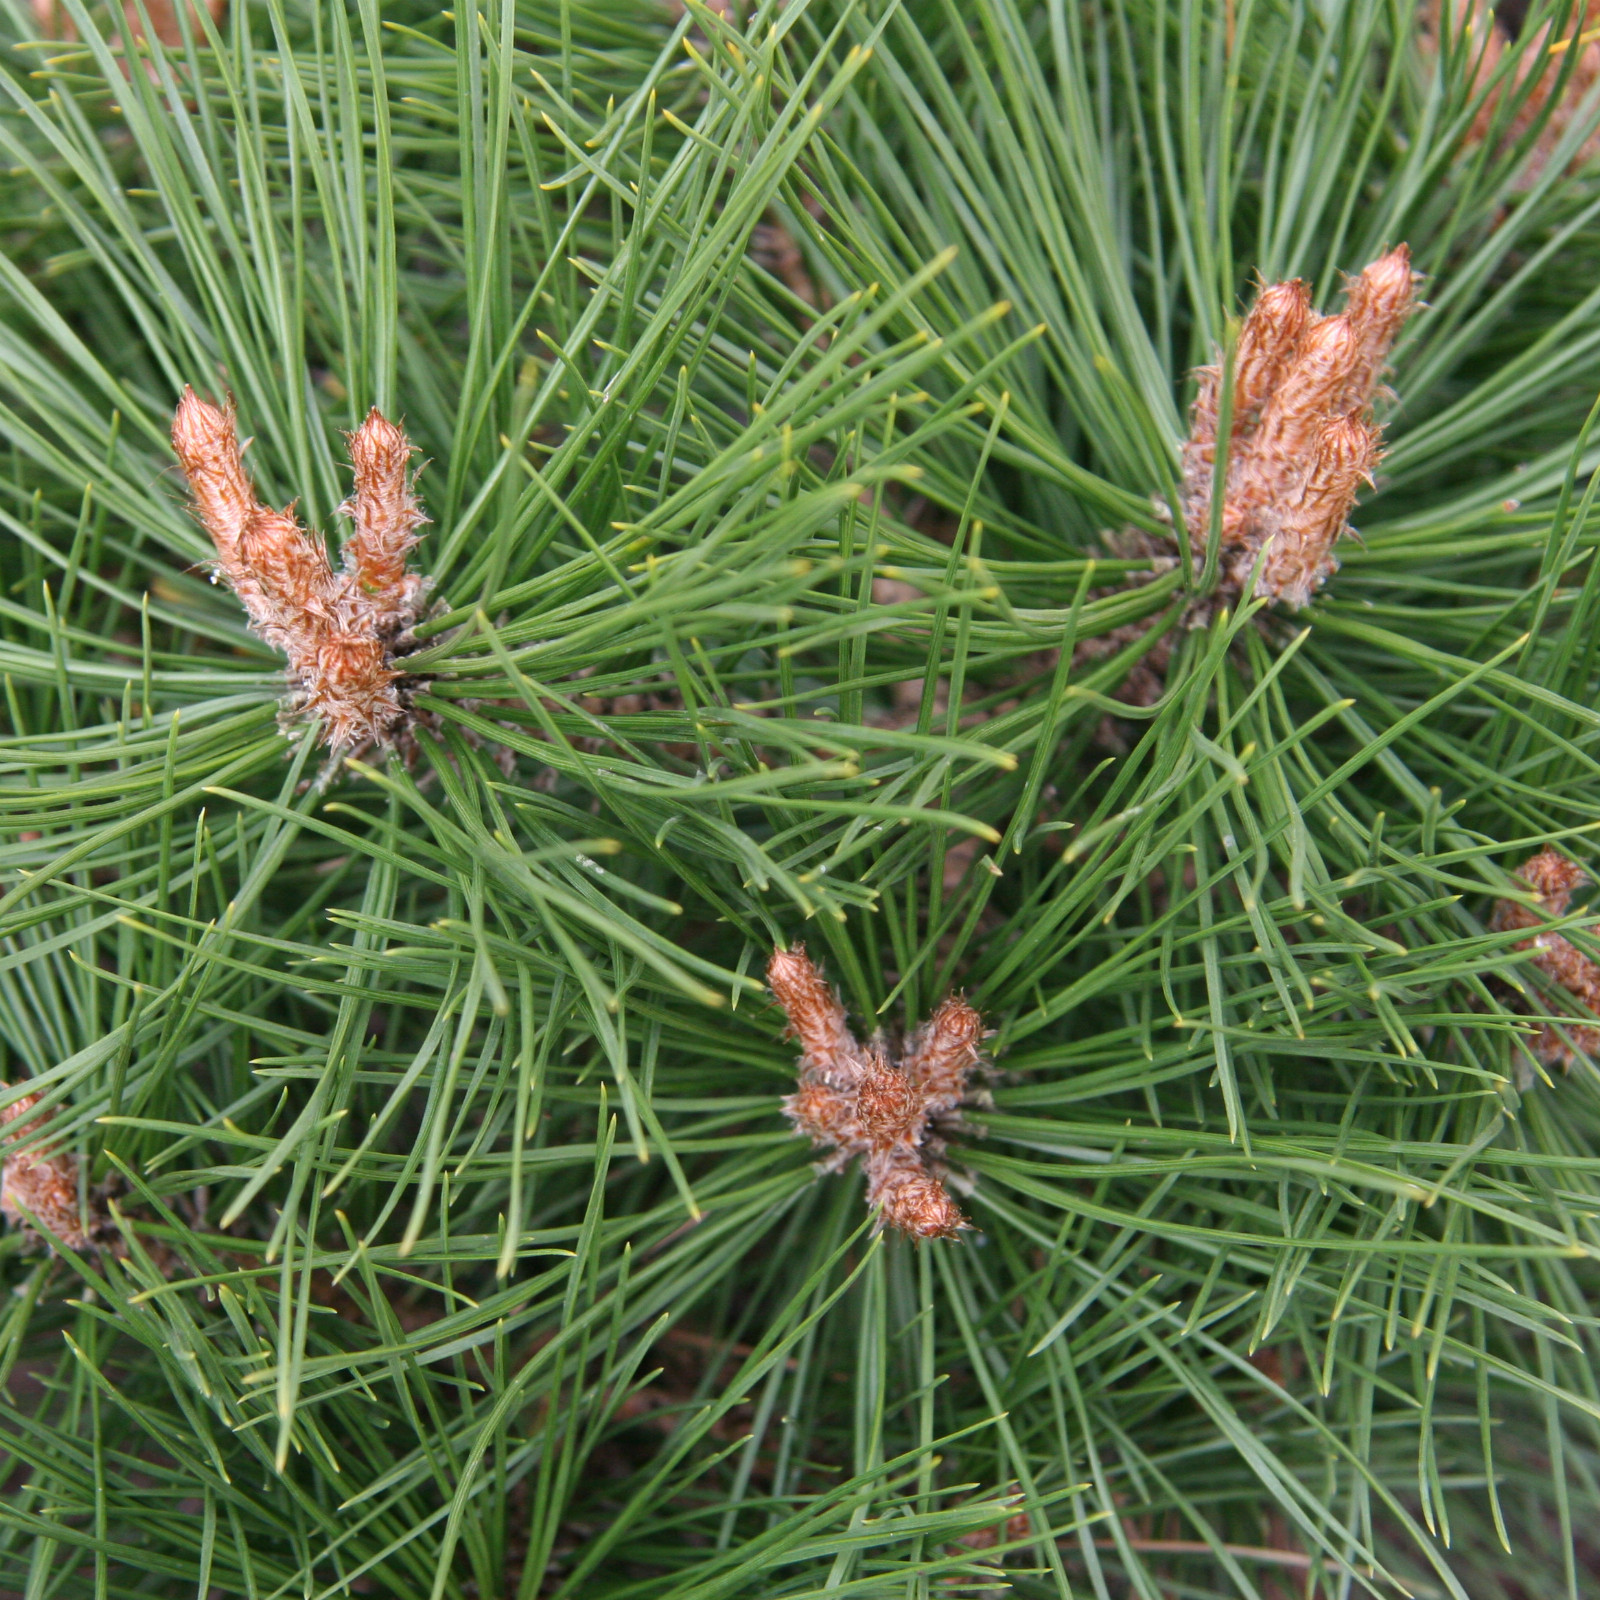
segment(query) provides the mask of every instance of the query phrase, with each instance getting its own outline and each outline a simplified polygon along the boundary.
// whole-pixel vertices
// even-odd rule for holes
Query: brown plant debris
[[[822,304],[815,282],[806,268],[804,256],[791,234],[776,219],[758,223],[752,231],[749,252],[758,265],[780,280],[798,299],[815,308]]]
[[[1594,111],[1584,105],[1600,76],[1600,0],[1587,0],[1572,11],[1558,38],[1558,21],[1549,21],[1523,44],[1514,65],[1507,71],[1503,59],[1520,44],[1521,10],[1503,4],[1496,9],[1484,0],[1430,0],[1423,13],[1422,39],[1437,54],[1447,29],[1460,68],[1471,75],[1473,92],[1485,92],[1463,143],[1470,149],[1495,136],[1505,148],[1516,144],[1540,124],[1513,187],[1524,192],[1534,186],[1579,118],[1591,126],[1568,160],[1573,169],[1600,155],[1600,127],[1593,127]]]
[[[237,594],[257,635],[286,654],[292,687],[286,718],[321,717],[323,741],[336,753],[371,745],[390,747],[405,732],[410,720],[403,673],[395,663],[412,642],[411,630],[421,615],[429,583],[405,565],[424,517],[414,494],[409,463],[412,447],[404,432],[374,408],[346,441],[354,470],[354,491],[341,509],[355,524],[336,572],[322,539],[301,529],[291,507],[279,512],[260,503],[242,461],[233,407],[218,409],[186,388],[173,419],[172,440],[192,492],[194,512],[218,550],[214,573]]]
[[[964,1534],[946,1548],[948,1555],[959,1556],[971,1551],[983,1559],[986,1552],[995,1551],[1003,1542],[1013,1546],[1029,1538],[1033,1530],[1030,1515],[1025,1512],[1016,1512],[1000,1523]],[[999,1564],[1000,1556],[988,1558]],[[958,1577],[947,1582],[961,1582]]]
[[[830,1153],[819,1165],[821,1170],[839,1172],[859,1155],[868,1180],[868,1203],[879,1211],[879,1220],[914,1238],[952,1237],[968,1224],[946,1191],[938,1158],[945,1146],[937,1130],[957,1119],[960,1107],[970,1099],[970,1075],[981,1066],[982,1018],[963,998],[953,995],[942,1002],[928,1022],[913,1033],[896,1059],[881,1036],[859,1045],[834,990],[800,945],[773,953],[766,977],[789,1020],[788,1034],[800,1043],[799,1089],[782,1104],[796,1131]]]
[[[21,1151],[15,1147],[55,1119],[53,1110],[29,1116],[43,1097],[29,1093],[0,1110],[0,1148],[5,1152],[0,1160],[0,1212],[12,1226],[33,1232],[35,1220],[55,1242],[74,1250],[85,1250],[91,1242],[83,1227],[79,1207],[79,1160],[76,1154],[61,1150],[46,1141]],[[0,1084],[0,1092],[10,1086]]]
[[[1600,966],[1577,949],[1563,936],[1547,929],[1547,921],[1567,915],[1574,889],[1590,881],[1586,869],[1553,847],[1546,847],[1517,869],[1516,876],[1539,900],[1538,908],[1505,898],[1497,901],[1490,924],[1495,931],[1541,929],[1533,938],[1516,942],[1514,950],[1530,952],[1533,963],[1545,976],[1576,998],[1590,1012],[1600,1017]],[[1536,1056],[1548,1065],[1570,1069],[1580,1052],[1592,1056],[1600,1052],[1600,1026],[1568,1022],[1560,1029],[1546,1023],[1531,1044]]]

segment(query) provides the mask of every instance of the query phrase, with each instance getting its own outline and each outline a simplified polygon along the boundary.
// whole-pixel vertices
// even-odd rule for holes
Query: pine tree
[[[6,10],[0,280],[0,1213],[0,1592],[22,1595],[698,1600],[812,1595],[1118,1597],[1573,1596],[1597,1581],[1600,942],[1589,907],[1599,810],[1599,54],[1586,5],[1158,0],[764,0],[486,0],[484,6],[52,3]]]

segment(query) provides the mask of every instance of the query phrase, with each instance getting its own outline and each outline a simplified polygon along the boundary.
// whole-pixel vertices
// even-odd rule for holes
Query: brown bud
[[[984,1031],[981,1015],[960,996],[950,996],[936,1010],[932,1018],[911,1039],[903,1064],[907,1077],[921,1089],[930,1116],[952,1111],[967,1098],[969,1074],[978,1066]]]
[[[802,1046],[799,1086],[781,1103],[796,1132],[837,1153],[821,1164],[823,1170],[838,1170],[858,1154],[865,1159],[870,1203],[880,1211],[880,1221],[918,1238],[947,1237],[966,1225],[939,1178],[928,1166],[930,1116],[953,1110],[965,1096],[967,1075],[976,1064],[983,1030],[981,1018],[963,999],[949,998],[914,1036],[902,1064],[896,1064],[876,1041],[863,1050],[848,1029],[843,1009],[823,976],[798,945],[789,951],[775,951],[768,968],[769,983]]]
[[[329,725],[329,743],[336,748],[344,748],[387,730],[387,725],[401,710],[392,687],[400,675],[388,666],[387,653],[381,640],[369,635],[336,634],[319,638],[303,675],[306,711],[324,717]]]
[[[802,1070],[812,1069],[830,1077],[859,1075],[859,1048],[847,1024],[845,1012],[832,988],[807,955],[803,945],[796,944],[790,951],[775,950],[767,970],[768,985],[788,1018],[791,1033],[799,1040],[803,1051]]]
[[[1364,408],[1373,398],[1386,360],[1400,330],[1414,308],[1416,275],[1412,270],[1409,249],[1404,243],[1368,266],[1348,285],[1346,317],[1357,335],[1359,351],[1342,398],[1346,409]]]
[[[939,1180],[915,1154],[899,1151],[868,1158],[869,1203],[878,1209],[882,1221],[915,1239],[951,1238],[969,1225]]]
[[[1303,606],[1337,565],[1330,551],[1345,529],[1361,483],[1369,483],[1378,456],[1377,431],[1355,414],[1325,424],[1319,429],[1309,471],[1297,500],[1281,514],[1258,580],[1258,593],[1278,599],[1295,609]]]
[[[172,441],[193,495],[195,514],[211,536],[230,582],[237,543],[249,516],[258,506],[251,480],[242,466],[232,403],[222,410],[200,399],[187,385],[173,418]]]
[[[1180,620],[1190,627],[1208,624],[1218,607],[1237,601],[1254,572],[1260,597],[1302,607],[1338,565],[1333,553],[1363,483],[1368,483],[1381,451],[1381,432],[1372,422],[1370,405],[1400,327],[1415,308],[1415,283],[1408,248],[1402,244],[1372,263],[1348,284],[1346,312],[1323,318],[1313,310],[1307,285],[1299,279],[1263,286],[1241,328],[1236,357],[1232,421],[1220,517],[1213,503],[1218,446],[1220,375],[1215,365],[1198,369],[1188,437],[1182,448],[1181,516],[1198,576],[1212,522],[1220,524],[1217,593],[1193,597]],[[1178,630],[1165,626],[1113,692],[1126,703],[1149,707],[1160,699]],[[1075,645],[1073,664],[1097,662],[1145,640],[1160,619],[1127,624]],[[1174,563],[1167,553],[1127,579],[1125,586],[1142,586]],[[1114,553],[1145,534],[1105,535]],[[1121,739],[1110,722],[1101,725],[1107,743],[1116,748]]]
[[[914,1150],[920,1142],[925,1125],[926,1113],[922,1098],[904,1073],[888,1064],[881,1056],[873,1056],[869,1061],[856,1092],[856,1101],[863,1135],[869,1147],[876,1151],[902,1147]]]
[[[324,719],[323,739],[335,750],[391,741],[407,720],[392,656],[415,619],[427,583],[404,567],[422,517],[406,473],[410,446],[403,433],[374,410],[350,439],[357,489],[348,506],[357,521],[343,572],[335,574],[321,539],[303,530],[291,513],[260,504],[240,459],[233,409],[211,406],[186,389],[173,419],[173,445],[190,484],[197,515],[218,550],[217,570],[242,601],[255,632],[287,655],[295,692],[292,710]]]
[[[1269,473],[1251,463],[1261,447],[1257,436],[1271,437],[1260,413],[1282,391],[1315,322],[1306,285],[1297,279],[1263,287],[1241,328],[1234,368],[1233,424],[1230,437],[1227,493],[1222,534],[1224,545],[1260,544],[1250,536],[1249,521],[1259,506],[1270,503],[1274,492]],[[1209,529],[1215,465],[1219,372],[1207,367],[1191,418],[1191,439],[1184,452],[1185,519],[1192,537],[1203,537]]]
[[[860,1125],[855,1095],[836,1089],[820,1078],[801,1083],[797,1091],[781,1103],[797,1132],[809,1138],[816,1145],[837,1147],[853,1155],[866,1148]]]
[[[404,432],[373,407],[360,427],[346,437],[354,474],[354,492],[341,509],[354,520],[354,530],[343,551],[344,566],[371,600],[382,631],[396,632],[413,622],[425,581],[406,569],[407,557],[418,541],[415,530],[426,521],[412,490],[408,461],[413,448]]]
[[[1247,431],[1264,404],[1281,385],[1294,362],[1313,319],[1309,289],[1303,280],[1295,279],[1264,287],[1241,327],[1236,353],[1233,410],[1235,432]]]
[[[398,674],[388,667],[382,641],[367,635],[337,634],[318,639],[315,658],[316,678],[325,684],[375,692],[394,682]]]
[[[1278,519],[1298,501],[1304,481],[1313,467],[1322,431],[1333,412],[1333,403],[1345,390],[1360,347],[1350,323],[1342,317],[1324,318],[1306,333],[1295,361],[1265,404],[1256,433],[1237,448],[1230,462],[1223,534],[1225,545],[1244,551],[1243,567],[1278,525]]]
[[[315,640],[330,619],[336,602],[333,572],[322,542],[307,535],[292,515],[257,505],[247,519],[238,541],[239,560],[272,607],[270,623],[290,639]]]
[[[81,1222],[79,1202],[79,1162],[75,1154],[59,1151],[49,1144],[36,1144],[23,1152],[13,1148],[18,1142],[36,1133],[54,1119],[53,1111],[30,1116],[42,1097],[29,1093],[0,1111],[0,1145],[6,1149],[0,1168],[0,1211],[13,1226],[29,1226],[34,1219],[55,1241],[77,1251],[89,1243]]]
[[[1564,916],[1568,911],[1573,890],[1590,881],[1590,875],[1585,868],[1557,849],[1548,846],[1517,869],[1516,876],[1540,897],[1548,914],[1553,917]],[[1509,908],[1513,902],[1501,902]]]
[[[1264,430],[1270,425],[1297,431],[1299,426],[1312,420],[1319,421],[1334,412],[1360,356],[1360,340],[1349,318],[1342,316],[1322,318],[1306,332],[1297,355],[1268,402],[1261,421]]]

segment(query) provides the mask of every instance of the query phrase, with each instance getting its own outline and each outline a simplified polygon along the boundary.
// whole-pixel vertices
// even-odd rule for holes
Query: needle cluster
[[[896,1061],[881,1037],[859,1045],[837,996],[800,944],[792,949],[775,951],[767,971],[770,988],[789,1019],[789,1034],[800,1042],[799,1089],[782,1104],[796,1131],[832,1153],[820,1164],[824,1171],[841,1171],[859,1155],[868,1180],[868,1203],[879,1210],[880,1220],[915,1238],[950,1237],[968,1225],[945,1188],[936,1160],[944,1146],[935,1129],[953,1118],[969,1096],[969,1077],[978,1066],[985,1030],[979,1013],[958,995],[943,1000],[930,1020],[912,1034]]]
[[[1381,431],[1370,410],[1389,351],[1415,304],[1415,281],[1408,249],[1403,244],[1371,264],[1348,285],[1345,311],[1324,317],[1312,308],[1307,283],[1297,278],[1262,288],[1242,327],[1237,346],[1221,527],[1222,586],[1241,593],[1259,557],[1256,593],[1299,609],[1338,565],[1331,550],[1344,533],[1361,484],[1368,483],[1381,452]],[[1222,376],[1220,365],[1200,369],[1183,461],[1183,519],[1197,541],[1205,539],[1212,522]]]
[[[79,1157],[46,1142],[20,1150],[16,1146],[38,1133],[55,1117],[52,1110],[31,1115],[42,1096],[28,1093],[0,1111],[0,1212],[13,1227],[29,1228],[35,1221],[57,1242],[77,1251],[86,1248],[90,1242],[81,1222],[79,1199]]]
[[[1561,935],[1547,928],[1548,920],[1566,916],[1574,890],[1590,880],[1584,868],[1556,849],[1547,847],[1518,868],[1516,875],[1538,899],[1538,908],[1505,898],[1497,902],[1491,922],[1495,931],[1540,930],[1532,938],[1517,942],[1512,948],[1530,953],[1534,967],[1581,1002],[1588,1011],[1600,1017],[1600,967]],[[1537,1057],[1548,1065],[1570,1068],[1580,1051],[1588,1056],[1600,1052],[1600,1026],[1570,1023],[1559,1028],[1546,1024],[1531,1045]]]
[[[426,597],[428,581],[406,567],[424,517],[413,491],[409,462],[412,447],[404,432],[373,407],[360,427],[347,436],[355,489],[341,509],[354,523],[336,571],[321,539],[301,528],[291,507],[280,512],[260,503],[242,460],[233,407],[217,408],[186,388],[174,417],[171,438],[192,492],[194,512],[217,548],[214,574],[233,590],[244,606],[254,632],[287,655],[293,688],[288,715],[321,717],[324,741],[336,752],[369,745],[390,746],[409,722],[401,672],[393,663],[408,644]]]

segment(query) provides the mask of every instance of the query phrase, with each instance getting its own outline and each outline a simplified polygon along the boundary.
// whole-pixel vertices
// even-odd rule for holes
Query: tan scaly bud
[[[224,571],[232,582],[238,540],[251,514],[259,506],[250,477],[243,467],[238,443],[233,405],[220,409],[199,398],[187,385],[174,415],[171,438],[193,496],[195,515],[212,539]]]
[[[798,1134],[808,1137],[815,1146],[837,1148],[847,1155],[859,1154],[866,1149],[854,1094],[835,1088],[818,1077],[802,1082],[796,1093],[783,1099],[782,1108]]]
[[[13,1148],[18,1142],[36,1133],[54,1119],[53,1111],[30,1116],[42,1097],[29,1093],[0,1111],[0,1145],[6,1149],[0,1168],[0,1211],[13,1226],[28,1226],[33,1218],[53,1239],[73,1250],[85,1249],[89,1242],[83,1230],[79,1205],[79,1161],[75,1154],[59,1151],[49,1144],[36,1144],[23,1152]]]
[[[1241,328],[1235,356],[1232,425],[1230,437],[1230,482],[1241,454],[1248,454],[1248,440],[1254,432],[1260,411],[1284,381],[1313,322],[1308,287],[1300,279],[1263,287]],[[1191,433],[1183,453],[1184,514],[1192,538],[1204,538],[1210,525],[1220,393],[1220,368],[1210,367],[1196,371],[1199,386],[1191,415]],[[1224,540],[1231,538],[1225,521]]]
[[[1346,316],[1356,334],[1360,350],[1342,398],[1345,408],[1354,410],[1370,403],[1380,382],[1383,366],[1403,324],[1414,310],[1417,275],[1412,270],[1409,249],[1404,243],[1366,267],[1348,286]]]
[[[357,524],[343,572],[335,573],[321,539],[303,530],[291,513],[261,505],[240,459],[233,409],[212,407],[186,388],[174,417],[172,442],[190,484],[195,511],[218,550],[217,571],[241,599],[257,634],[286,654],[294,687],[292,710],[324,719],[323,740],[336,751],[373,743],[390,744],[408,718],[396,685],[403,675],[392,664],[397,642],[415,620],[426,581],[404,567],[422,517],[408,482],[406,436],[374,410],[349,440],[356,467],[356,491],[349,504]]]
[[[951,1238],[969,1225],[937,1176],[930,1172],[915,1153],[899,1150],[868,1158],[868,1202],[880,1212],[880,1221],[915,1239]]]
[[[1223,527],[1224,544],[1253,555],[1281,517],[1299,498],[1300,490],[1314,462],[1321,431],[1333,412],[1334,401],[1343,393],[1360,350],[1356,335],[1345,317],[1324,318],[1307,331],[1296,359],[1264,406],[1256,433],[1236,449],[1230,463]]]
[[[1589,874],[1585,868],[1555,848],[1548,846],[1517,869],[1516,876],[1540,898],[1549,917],[1562,917],[1568,912],[1573,891],[1589,881]],[[1527,909],[1508,901],[1500,903],[1521,913]]]
[[[875,1042],[863,1050],[849,1030],[842,1005],[802,947],[775,952],[768,967],[768,981],[802,1047],[798,1088],[781,1103],[796,1132],[836,1154],[819,1165],[835,1172],[860,1155],[868,1178],[869,1203],[879,1211],[879,1221],[916,1238],[949,1237],[966,1225],[928,1159],[930,1118],[953,1111],[961,1102],[984,1032],[981,1018],[963,999],[946,999],[926,1026],[915,1033],[904,1059],[898,1064]]]
[[[384,642],[369,634],[331,634],[315,639],[311,652],[302,658],[303,712],[323,718],[328,745],[335,749],[344,749],[373,740],[387,740],[405,715],[393,686],[400,675],[390,668]]]
[[[289,653],[292,665],[302,672],[328,626],[337,602],[334,574],[321,541],[308,536],[291,514],[258,505],[250,514],[239,537],[237,548],[240,565],[257,585],[271,611],[260,629],[265,637]]]
[[[858,1044],[849,1028],[844,1010],[831,986],[807,955],[804,946],[798,944],[788,951],[775,950],[767,970],[767,980],[776,999],[787,1015],[790,1032],[802,1046],[801,1071],[819,1072],[830,1081],[842,1082],[858,1079],[863,1067]]]
[[[1314,320],[1308,287],[1303,280],[1294,279],[1264,287],[1242,325],[1236,351],[1233,413],[1235,433],[1248,431],[1268,399],[1282,384],[1299,353],[1303,341]]]
[[[1308,444],[1315,427],[1336,411],[1336,405],[1359,362],[1361,345],[1356,332],[1347,316],[1323,318],[1307,331],[1296,356],[1262,411],[1260,434],[1283,439],[1284,444]]]
[[[1356,414],[1323,424],[1312,452],[1311,466],[1297,501],[1283,512],[1258,579],[1258,593],[1280,600],[1298,610],[1337,566],[1331,549],[1347,529],[1347,521],[1362,483],[1369,483],[1379,455],[1377,431]]]
[[[899,1148],[915,1151],[921,1142],[926,1122],[926,1109],[921,1096],[904,1073],[886,1062],[881,1055],[873,1054],[855,1094],[863,1136],[870,1149],[879,1152]]]
[[[929,1115],[935,1116],[954,1110],[968,1098],[970,1075],[980,1062],[980,1054],[985,1033],[981,1015],[961,996],[951,996],[941,1003],[930,1020],[913,1035],[902,1063],[907,1076],[921,1091]]]
[[[408,462],[413,449],[405,433],[373,407],[360,427],[346,437],[354,474],[354,492],[340,509],[354,521],[354,530],[343,551],[344,566],[371,601],[380,632],[397,633],[414,623],[426,580],[406,569],[407,556],[418,542],[416,531],[426,520],[413,492]]]

